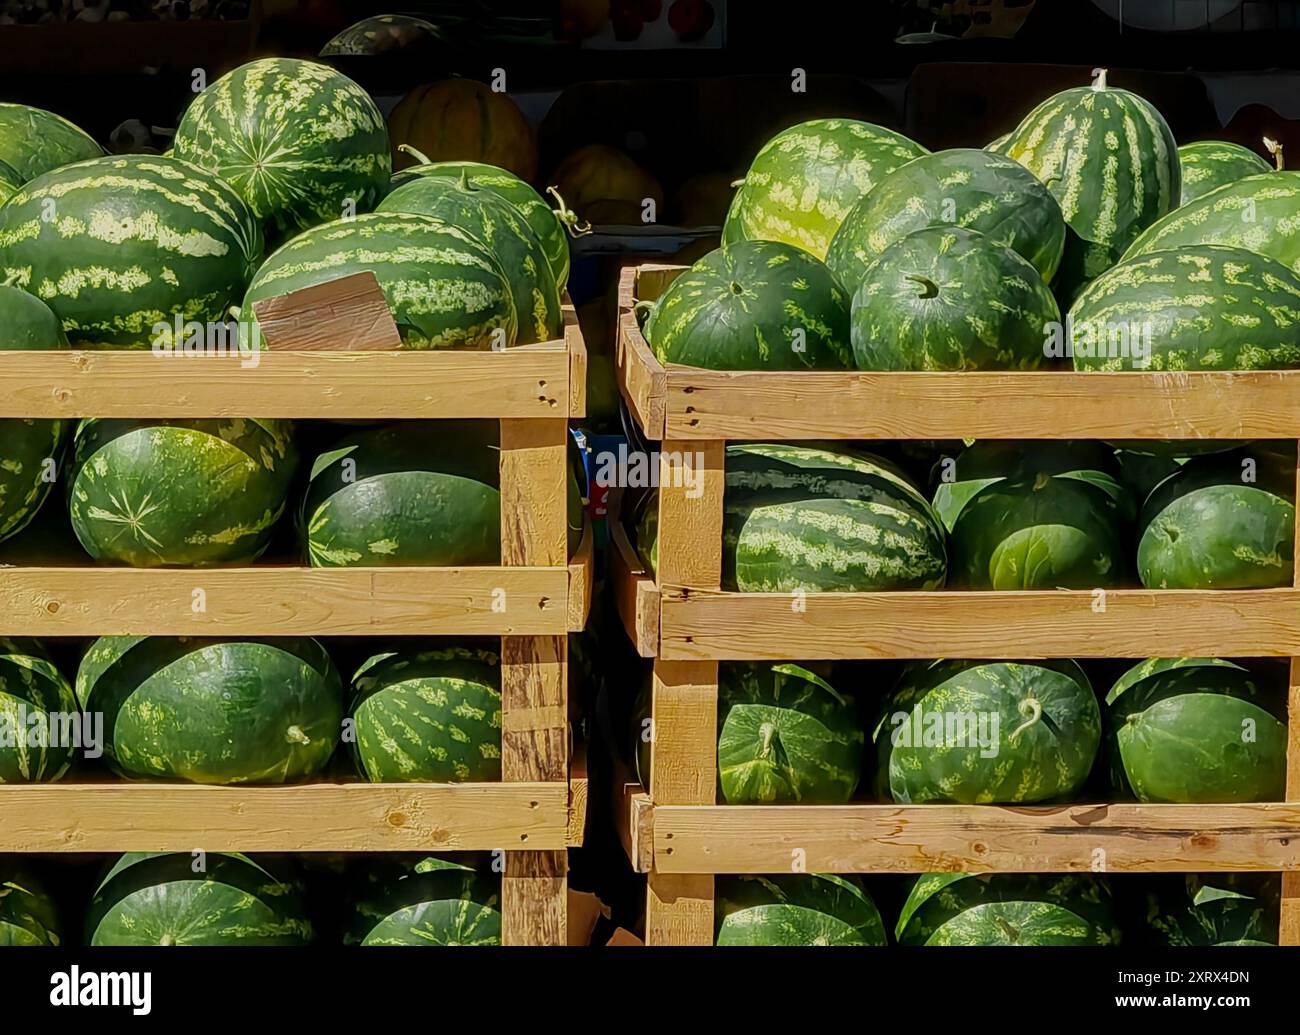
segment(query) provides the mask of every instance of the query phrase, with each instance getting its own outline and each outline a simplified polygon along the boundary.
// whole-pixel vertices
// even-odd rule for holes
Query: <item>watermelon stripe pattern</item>
[[[363,878],[363,888],[353,906],[352,920],[344,934],[344,943],[365,946],[495,946],[501,944],[502,922],[499,880],[464,864],[437,857],[414,858],[385,858],[371,865]]]
[[[1270,171],[1272,167],[1256,153],[1238,144],[1222,141],[1201,141],[1181,146],[1178,151],[1181,171],[1181,191],[1180,204],[1184,205],[1218,188],[1248,176]]]
[[[55,113],[20,104],[0,103],[0,170],[7,168],[13,175],[13,186],[17,187],[45,173],[70,164],[104,156],[103,148],[81,129]],[[0,179],[8,178],[0,172]]]
[[[52,718],[71,717],[80,711],[71,685],[54,664],[46,650],[34,640],[0,637],[0,735],[0,757],[0,784],[59,780],[72,766],[74,749],[72,745],[50,740],[47,732],[38,743],[31,743],[32,719],[38,720],[37,728],[48,732]]]

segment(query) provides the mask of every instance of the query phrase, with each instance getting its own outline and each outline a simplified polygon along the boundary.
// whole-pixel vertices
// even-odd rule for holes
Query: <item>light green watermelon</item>
[[[824,260],[832,237],[855,202],[894,169],[928,152],[918,144],[893,131],[872,124],[848,119],[814,119],[783,130],[765,144],[753,161],[736,194],[724,225],[723,244],[744,240],[782,241],[803,249]]]
[[[0,947],[17,947],[58,946],[62,944],[61,926],[57,910],[51,897],[34,874],[20,861],[21,857],[11,855],[0,862]]]
[[[849,300],[825,265],[801,249],[777,241],[742,241],[714,250],[677,277],[652,307],[645,326],[646,338],[660,362],[724,370],[763,370],[846,369],[853,365],[849,344]]]
[[[1173,946],[1264,946],[1277,944],[1279,932],[1281,878],[1275,874],[1239,873],[1172,874],[1154,877],[1146,896],[1146,925],[1155,944]]]
[[[74,736],[79,728],[73,723],[81,718],[78,704],[72,687],[53,662],[45,649],[35,640],[0,637],[0,784],[57,780],[67,772],[80,745]]]
[[[340,677],[320,643],[303,637],[231,640],[109,636],[93,641],[82,660],[75,685],[83,710],[104,713],[105,757],[122,776],[146,779],[175,779],[204,784],[291,783],[322,772],[339,740],[343,714],[343,691]]]
[[[326,65],[292,58],[265,58],[242,65],[218,79],[192,101],[177,128],[173,146],[174,155],[219,176],[231,184],[263,224],[268,240],[281,241],[319,224],[370,211],[386,191],[391,171],[391,151],[385,119],[368,93],[350,79]]]
[[[866,270],[887,247],[914,232],[930,226],[951,225],[981,232],[993,243],[1016,252],[1036,269],[1043,281],[1050,281],[1060,261],[1065,238],[1065,224],[1058,201],[1032,173],[1019,163],[987,150],[960,148],[920,156],[886,176],[855,204],[832,239],[825,261],[847,291],[855,292]]]
[[[304,905],[302,885],[282,861],[275,864],[241,854],[199,853],[128,853],[118,858],[100,882],[89,908],[86,925],[86,944],[94,946],[302,946],[312,941],[313,929]]]
[[[501,676],[499,655],[495,651],[461,647],[442,647],[377,654],[364,663],[353,678],[353,701],[350,712],[355,737],[354,752],[360,773],[373,782],[493,782],[501,779]]]
[[[1069,799],[1087,780],[1101,740],[1101,715],[1096,696],[1083,670],[1073,661],[1014,662],[940,661],[910,664],[883,705],[873,736],[877,755],[877,793],[900,803],[1014,804]]]
[[[717,944],[752,946],[884,946],[887,942],[884,925],[876,905],[858,878],[823,874],[793,874],[764,876],[731,876],[720,879],[716,898]]]
[[[84,549],[96,560],[145,567],[172,566],[208,566],[249,562],[265,551],[284,508],[298,459],[289,421],[233,419],[136,421],[91,419],[77,428],[68,483],[69,502],[73,528]]]
[[[409,858],[384,856],[368,866],[344,939],[345,944],[368,946],[500,946],[502,923],[499,880],[471,867],[436,857]]]
[[[84,161],[41,175],[25,184],[0,209],[0,278],[37,295],[56,313],[73,346],[89,348],[145,348],[174,341],[177,321],[224,325],[262,257],[262,235],[256,219],[230,184],[192,164],[159,155],[122,155]]]
[[[1050,290],[1029,261],[978,232],[954,226],[935,226],[916,230],[885,248],[863,273],[851,305],[850,331],[855,361],[858,369],[942,371],[1038,368],[1045,362],[1045,343],[1060,320],[1060,311]]]
[[[1181,189],[1180,204],[1185,205],[1220,187],[1248,176],[1270,171],[1273,167],[1253,151],[1238,144],[1225,141],[1210,140],[1193,142],[1178,148],[1181,172]]]
[[[900,945],[959,946],[1102,946],[1119,944],[1121,937],[1108,884],[1100,877],[1073,875],[929,873],[917,878],[901,911],[895,934]]]
[[[1116,682],[1105,699],[1113,760],[1112,771],[1120,790],[1129,790],[1141,802],[1206,803],[1284,801],[1286,773],[1286,709],[1279,686],[1263,687],[1243,667],[1225,660],[1206,658],[1149,659],[1131,668]]]
[[[722,665],[719,675],[719,714],[718,765],[722,795],[729,804],[763,804],[789,802],[812,804],[837,804],[851,799],[861,773],[864,735],[852,697],[839,692],[819,673],[795,664],[734,663]]]
[[[90,136],[69,121],[54,113],[22,104],[0,103],[0,161],[15,173],[14,186],[18,186],[45,173],[73,163],[103,156],[104,150]]]

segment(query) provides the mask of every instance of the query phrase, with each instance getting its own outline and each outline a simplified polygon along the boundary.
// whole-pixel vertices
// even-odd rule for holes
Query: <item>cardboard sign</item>
[[[253,308],[267,348],[282,351],[389,351],[401,348],[401,338],[387,302],[372,271],[364,271],[288,294],[253,302]]]

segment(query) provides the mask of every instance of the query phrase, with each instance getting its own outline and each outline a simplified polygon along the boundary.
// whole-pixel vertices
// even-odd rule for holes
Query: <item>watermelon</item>
[[[1195,142],[1181,146],[1178,150],[1181,172],[1181,186],[1180,205],[1184,205],[1218,188],[1248,176],[1270,171],[1272,166],[1252,150],[1235,143],[1215,140]]]
[[[104,150],[90,136],[69,121],[51,112],[21,104],[0,103],[0,162],[9,167],[14,175],[14,186],[18,186],[43,174],[73,163],[103,156]]]
[[[1261,686],[1246,669],[1232,662],[1210,658],[1157,658],[1141,662],[1122,675],[1106,697],[1109,738],[1113,757],[1112,772],[1119,791],[1129,790],[1140,802],[1221,803],[1284,800],[1286,775],[1286,710],[1280,686]]]
[[[125,853],[114,862],[97,887],[87,915],[86,943],[93,946],[300,946],[311,942],[314,932],[305,910],[301,882],[283,863],[224,853],[144,853]]]
[[[67,442],[69,427],[68,421],[10,418],[0,420],[0,542],[16,534],[31,522],[50,492]],[[33,295],[0,283],[0,350],[32,350],[67,348],[67,342],[58,320],[46,305]]]
[[[109,636],[92,642],[77,672],[76,693],[83,710],[104,713],[105,756],[116,771],[129,778],[181,780],[203,784],[288,783],[302,780],[323,770],[340,738],[343,697],[341,679],[321,645],[308,638],[215,639]]]
[[[835,234],[827,254],[827,264],[848,291],[855,291],[869,265],[889,246],[917,230],[936,225],[954,225],[983,233],[993,243],[1016,252],[1036,269],[1043,281],[1050,281],[1060,261],[1065,237],[1065,225],[1058,202],[1040,181],[1019,163],[986,150],[963,148],[922,155],[886,176],[854,205]]]
[[[501,676],[499,656],[495,651],[457,646],[383,653],[373,656],[362,665],[353,678],[353,702],[350,710],[355,737],[354,752],[359,772],[372,782],[492,782],[501,780]]]
[[[1101,877],[1075,875],[931,873],[920,876],[913,885],[896,925],[896,938],[901,945],[976,946],[1099,946],[1119,944],[1121,937],[1109,887]]]
[[[371,97],[355,82],[326,65],[292,58],[265,58],[242,65],[214,82],[191,102],[176,130],[173,155],[216,174],[232,185],[263,225],[268,240],[280,241],[316,225],[371,210],[387,188],[392,164],[386,121]]]
[[[0,947],[12,947],[59,946],[62,942],[61,927],[57,910],[51,898],[35,875],[14,856],[0,862]]]
[[[878,457],[841,450],[833,451],[795,443],[736,444],[727,446],[724,533],[724,582],[743,592],[864,592],[901,589],[931,589],[943,586],[947,568],[944,537],[939,521],[919,492],[896,469]]]
[[[1280,878],[1273,874],[1239,873],[1210,873],[1206,874],[1164,875],[1155,878],[1146,896],[1147,906],[1146,925],[1154,944],[1173,946],[1255,946],[1276,945],[1279,939]]]
[[[719,715],[718,764],[722,795],[729,804],[763,804],[789,802],[809,804],[837,804],[851,800],[861,772],[864,735],[852,698],[837,691],[821,674],[794,664],[734,663],[721,666],[719,677]]]
[[[1113,456],[1098,443],[1070,442],[1011,443],[990,440],[976,443],[958,456],[934,494],[934,508],[951,534],[952,573],[956,582],[973,589],[1095,588],[1121,584],[1127,569],[1126,531],[1134,516],[1135,503],[1117,477]]]
[[[509,280],[500,260],[468,232],[430,217],[406,213],[383,212],[323,224],[299,235],[272,254],[250,282],[240,313],[255,326],[253,303],[365,271],[373,272],[391,308],[404,349],[463,348],[481,350],[506,347],[515,344],[518,324]]]
[[[72,765],[78,743],[75,735],[79,728],[71,724],[81,718],[73,688],[52,661],[47,651],[35,640],[0,637],[0,783],[51,781],[61,778]]]
[[[415,157],[419,163],[396,173],[392,181],[394,188],[422,177],[447,178],[459,183],[466,175],[473,188],[493,192],[515,206],[536,234],[549,260],[558,289],[563,291],[568,281],[570,262],[567,226],[571,226],[577,217],[562,206],[555,211],[532,186],[510,171],[497,166],[471,161],[453,161],[431,162],[423,155],[407,145],[401,145],[400,150]]]
[[[323,46],[319,53],[321,57],[356,56],[374,56],[414,48],[431,42],[444,40],[444,33],[436,25],[422,18],[404,15],[379,15],[361,19],[340,31]]]
[[[1192,458],[1151,492],[1140,513],[1137,566],[1143,585],[1155,589],[1240,589],[1290,586],[1293,580],[1296,515],[1294,489],[1294,452],[1276,455],[1260,444],[1240,451]]]
[[[1300,277],[1279,262],[1240,248],[1215,245],[1185,245],[1174,251],[1151,252],[1119,263],[1090,283],[1079,295],[1070,310],[1068,322],[1074,366],[1078,370],[1244,370],[1300,367]]]
[[[736,876],[720,878],[715,907],[718,945],[771,946],[884,946],[887,942],[884,926],[876,905],[857,877],[801,873],[788,875]]]
[[[284,421],[233,418],[205,420],[87,420],[77,428],[67,488],[73,528],[85,551],[97,560],[141,567],[234,565],[254,560],[265,551],[284,508],[297,462],[291,424]]]
[[[950,225],[918,229],[885,248],[863,274],[851,304],[851,338],[856,365],[863,370],[936,370],[1034,369],[1045,362],[1045,341],[1060,322],[1060,312],[1052,293],[1029,261],[978,232]]]
[[[1300,220],[1295,216],[1300,205],[1300,172],[1272,171],[1248,176],[1214,190],[1173,211],[1150,227],[1132,243],[1123,257],[1128,260],[1157,251],[1179,250],[1192,245],[1221,245],[1242,248],[1275,260],[1300,274]]]
[[[4,162],[0,160],[0,204],[4,203],[21,185],[22,181],[16,170]]]
[[[1081,286],[1116,262],[1138,235],[1179,204],[1181,185],[1177,147],[1168,125],[1154,106],[1134,93],[1108,86],[1103,69],[1092,84],[1057,93],[1034,108],[1000,146],[999,151],[1029,169],[1056,197],[1072,234],[1067,237],[1059,278],[1062,294],[1070,300]]]
[[[369,864],[344,937],[345,944],[368,946],[500,946],[502,922],[499,881],[474,868],[436,857],[413,858],[388,856]]]
[[[88,348],[145,348],[172,340],[176,323],[225,324],[229,307],[238,300],[262,256],[262,236],[255,217],[229,183],[189,163],[158,155],[121,155],[80,162],[40,176],[24,185],[0,209],[0,279],[35,293],[55,312],[74,346]]]
[[[1133,500],[1140,506],[1157,484],[1181,469],[1184,459],[1176,456],[1147,453],[1138,448],[1138,443],[1131,443],[1128,447],[1116,449],[1115,457],[1118,464],[1120,481],[1129,491]]]
[[[465,171],[459,181],[438,177],[419,177],[391,192],[378,207],[380,212],[404,212],[433,217],[467,232],[483,244],[499,261],[509,281],[518,319],[517,344],[529,344],[559,338],[561,323],[560,296],[548,258],[537,236],[514,205],[492,191],[474,186]]]
[[[678,276],[654,304],[645,325],[647,340],[660,362],[726,370],[763,370],[844,369],[853,365],[849,345],[849,300],[824,264],[800,249],[777,241],[742,241],[716,249]]]
[[[724,225],[723,243],[745,240],[781,241],[802,248],[822,260],[838,227],[858,199],[894,169],[928,152],[925,148],[898,133],[873,124],[847,119],[815,119],[787,128],[768,141],[754,159],[736,194]]]
[[[945,660],[910,664],[885,702],[873,735],[878,755],[877,794],[900,803],[1016,804],[1065,799],[1077,792],[1089,776],[1101,739],[1101,715],[1096,696],[1083,670],[1073,661],[1015,662],[979,662]]]

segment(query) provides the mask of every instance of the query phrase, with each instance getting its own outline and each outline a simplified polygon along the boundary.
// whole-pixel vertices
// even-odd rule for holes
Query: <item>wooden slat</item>
[[[1245,591],[1107,590],[1104,611],[1094,611],[1091,591],[962,592],[952,591],[859,594],[811,593],[798,598],[790,594],[746,594],[661,588],[661,657],[674,660],[823,658],[827,659],[930,658],[936,655],[971,658],[1038,657],[1148,657],[1155,653],[1170,656],[1293,656],[1300,653],[1300,590],[1290,588]]]
[[[623,790],[625,819],[627,835],[623,845],[635,872],[648,873],[653,872],[653,824],[654,808],[649,795],[642,790],[638,784],[625,784]]]
[[[718,666],[716,662],[680,662],[655,660],[653,673],[652,726],[649,791],[655,804],[712,804],[715,799],[717,776],[717,692]]]
[[[318,569],[264,565],[240,568],[188,569],[143,569],[82,567],[0,568],[0,635],[65,636],[132,635],[336,635],[523,635],[563,633],[567,627],[568,570],[561,568],[425,568],[411,567]]]
[[[639,426],[648,438],[658,441],[664,437],[667,380],[665,370],[654,357],[638,327],[635,313],[628,310],[619,312],[616,351],[616,370],[621,392]]]
[[[659,592],[652,577],[645,569],[617,518],[613,517],[610,522],[610,544],[606,552],[607,578],[611,586],[614,602],[626,633],[641,657],[652,658],[657,655],[659,644]]]
[[[568,614],[568,632],[580,632],[585,628],[590,612],[593,588],[596,577],[594,555],[594,533],[591,522],[587,521],[579,545],[569,563]]]
[[[1300,804],[1162,805],[1118,804],[1024,807],[942,805],[754,806],[689,807],[656,805],[653,825],[654,865],[660,874],[819,872],[1086,872],[1103,865],[1106,872],[1163,872],[1300,870]]]
[[[566,290],[563,296],[562,308],[563,330],[562,334],[569,359],[568,385],[569,389],[568,416],[572,419],[585,417],[588,367],[588,355],[585,341],[582,335],[576,310]]]
[[[707,946],[713,944],[714,917],[714,880],[713,876],[669,874],[659,871],[647,876],[646,942],[647,946]]]
[[[587,754],[585,745],[580,744],[575,746],[572,756],[569,779],[569,796],[568,827],[566,840],[568,848],[581,847],[584,843],[589,799],[589,780],[587,768]]]
[[[387,301],[373,272],[363,271],[283,295],[264,299],[252,304],[259,328],[269,348],[299,351],[341,350],[348,351],[379,351],[400,349],[402,341]]]
[[[1289,667],[1287,772],[1286,789],[1287,801],[1294,803],[1300,802],[1300,656],[1292,656]],[[1293,946],[1300,945],[1300,873],[1283,874],[1279,944]],[[1300,590],[1300,526],[1294,539],[1294,585]],[[1296,472],[1296,500],[1300,503],[1300,463]],[[1296,442],[1298,453],[1300,459],[1300,442]]]
[[[568,793],[564,783],[438,784],[321,783],[259,787],[212,787],[186,784],[62,782],[0,785],[0,852],[238,851],[243,852],[348,852],[451,851],[564,847],[567,829]]]
[[[657,578],[660,585],[672,585],[714,590],[721,585],[725,468],[725,451],[722,442],[665,442],[660,453],[660,478],[656,550]]]

